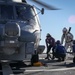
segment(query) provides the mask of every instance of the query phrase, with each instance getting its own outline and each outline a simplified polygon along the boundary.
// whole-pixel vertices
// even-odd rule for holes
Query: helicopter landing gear
[[[32,54],[31,63],[32,67],[33,65],[33,64],[39,61],[39,58],[38,54],[34,54],[33,56]]]

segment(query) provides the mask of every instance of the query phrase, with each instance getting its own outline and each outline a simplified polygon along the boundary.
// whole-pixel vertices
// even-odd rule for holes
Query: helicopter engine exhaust
[[[8,22],[5,26],[4,30],[5,28],[5,38],[4,43],[3,52],[8,55],[10,55],[14,54],[17,50],[19,46],[18,38],[20,35],[20,26],[16,23]]]

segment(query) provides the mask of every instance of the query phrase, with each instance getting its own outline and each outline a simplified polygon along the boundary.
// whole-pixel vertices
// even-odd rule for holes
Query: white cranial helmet
[[[63,32],[67,32],[67,30],[64,26],[63,31]]]

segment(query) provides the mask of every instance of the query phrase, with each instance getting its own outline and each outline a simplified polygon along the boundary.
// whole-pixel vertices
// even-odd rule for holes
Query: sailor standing
[[[66,28],[63,28],[63,33],[61,39],[61,44],[63,44],[63,42],[64,42],[66,50],[70,47],[71,51],[72,51],[73,39],[73,35],[74,34],[70,33],[71,28],[70,26],[68,31]]]

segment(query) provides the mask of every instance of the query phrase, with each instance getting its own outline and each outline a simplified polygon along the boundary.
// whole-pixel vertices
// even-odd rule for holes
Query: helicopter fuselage
[[[28,54],[34,54],[34,51],[37,50],[41,37],[40,35],[41,33],[40,25],[38,17],[38,15],[36,15],[37,13],[35,9],[36,8],[26,3],[18,3],[14,2],[16,3],[12,2],[8,3],[9,2],[5,3],[7,2],[1,2],[0,5],[0,56],[1,56],[0,60],[4,60],[8,59],[11,60],[9,59],[13,60],[11,59],[15,60],[18,58],[18,59],[22,59],[22,58],[21,58],[23,54],[23,60],[24,59],[27,53]],[[15,57],[17,58],[15,59],[14,57]]]

